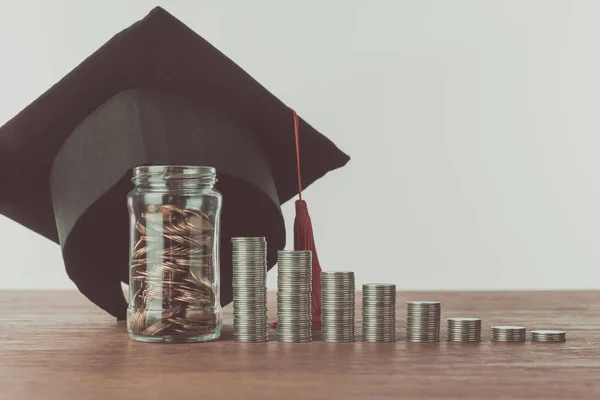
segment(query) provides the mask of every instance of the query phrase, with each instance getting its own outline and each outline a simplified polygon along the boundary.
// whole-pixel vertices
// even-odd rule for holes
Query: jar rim
[[[216,175],[216,171],[215,167],[203,166],[177,165],[144,165],[133,168],[132,182],[136,185],[142,184],[157,185],[161,186],[166,184],[175,185],[194,186],[199,184],[204,185],[213,185],[217,182]]]
[[[162,174],[166,172],[170,173],[175,172],[182,174],[207,175],[215,175],[217,170],[213,167],[207,166],[182,165],[174,164],[176,165],[162,164],[157,165],[147,165],[137,166],[133,168],[133,172],[134,176],[144,174]]]

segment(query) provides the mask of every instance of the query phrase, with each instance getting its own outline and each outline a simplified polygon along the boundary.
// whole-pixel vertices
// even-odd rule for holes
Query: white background
[[[157,2],[229,56],[353,158],[347,167],[328,175],[305,192],[313,219],[323,269],[356,271],[358,281],[392,281],[401,289],[446,289],[599,288],[600,279],[600,89],[600,2],[592,0],[410,0],[218,1],[183,0]],[[7,121],[121,29],[142,18],[157,1],[12,1],[0,0],[0,125]],[[0,216],[0,288],[74,288],[64,272],[59,247]],[[284,206],[291,244],[292,204]],[[274,288],[275,274],[270,273],[270,285]]]

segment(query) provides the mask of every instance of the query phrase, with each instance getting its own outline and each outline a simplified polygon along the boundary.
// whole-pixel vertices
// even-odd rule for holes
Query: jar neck
[[[194,190],[213,189],[216,182],[216,171],[213,167],[199,166],[159,165],[153,166],[141,166],[134,167],[132,181],[138,189],[156,190]]]

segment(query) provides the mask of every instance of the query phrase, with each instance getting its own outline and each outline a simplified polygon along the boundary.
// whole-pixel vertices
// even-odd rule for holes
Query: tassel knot
[[[306,216],[304,215],[308,216],[308,211],[306,202],[303,200],[297,200],[295,203],[296,212],[296,216],[301,216],[299,215]]]

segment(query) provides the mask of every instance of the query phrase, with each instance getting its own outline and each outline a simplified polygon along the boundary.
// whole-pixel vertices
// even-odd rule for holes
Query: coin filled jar
[[[221,336],[222,316],[219,295],[219,231],[222,196],[215,188],[216,172],[213,167],[193,166],[140,166],[133,169],[134,189],[128,194],[128,204],[130,219],[130,253],[129,304],[127,316],[127,326],[130,337],[135,340],[147,342],[197,342],[213,340]]]

